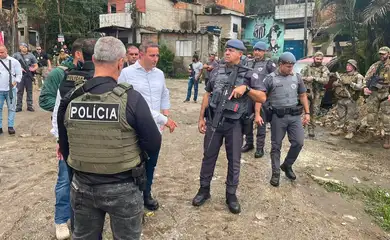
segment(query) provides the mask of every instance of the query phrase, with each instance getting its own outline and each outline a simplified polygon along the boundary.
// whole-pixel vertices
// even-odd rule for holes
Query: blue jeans
[[[4,102],[6,101],[8,110],[8,127],[14,127],[14,123],[16,106],[17,99],[16,98],[16,88],[13,88],[12,91],[13,95],[12,104],[9,95],[9,91],[0,91],[0,128],[2,128],[2,122],[3,118],[2,115]]]
[[[151,193],[151,187],[153,183],[154,171],[157,164],[158,157],[160,149],[156,152],[147,152],[149,159],[146,163],[146,169],[147,181],[146,188],[144,192],[144,195],[147,195]]]
[[[55,187],[55,194],[56,198],[55,209],[55,223],[57,224],[61,224],[65,223],[69,220],[71,216],[70,193],[70,184],[68,170],[68,166],[64,160],[58,160],[58,174],[57,183]]]
[[[194,87],[194,101],[197,101],[198,91],[198,85],[199,81],[195,81],[195,78],[191,77],[190,77],[188,81],[188,87],[186,101],[190,101],[192,89],[193,85]]]

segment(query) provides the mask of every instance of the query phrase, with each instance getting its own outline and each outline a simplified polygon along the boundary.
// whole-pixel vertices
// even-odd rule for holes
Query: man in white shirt
[[[191,75],[190,76],[188,83],[188,87],[186,100],[183,102],[189,102],[191,97],[192,87],[194,87],[194,97],[193,99],[195,103],[197,102],[198,92],[198,85],[202,74],[203,64],[199,61],[199,57],[196,55],[194,55],[193,58],[193,63],[190,64],[190,67],[189,71]]]
[[[145,99],[151,111],[153,117],[161,132],[165,126],[169,128],[172,133],[177,126],[177,125],[172,119],[168,118],[170,105],[169,95],[169,91],[166,87],[164,73],[156,67],[159,57],[159,48],[158,44],[148,43],[140,48],[140,59],[134,64],[122,70],[121,74],[118,80],[118,84],[125,82],[131,84],[135,90],[139,92]],[[151,188],[153,181],[153,176],[159,153],[159,151],[155,152],[147,152],[149,159],[146,164],[147,182],[146,190],[144,192],[144,206],[148,209],[153,211],[159,209],[159,203],[151,196]]]
[[[16,84],[20,82],[22,78],[22,68],[18,60],[9,56],[7,49],[4,45],[0,45],[0,134],[4,133],[3,132],[2,125],[3,105],[6,100],[8,111],[8,133],[12,135],[15,134],[14,125],[15,114],[17,97],[16,96],[17,91]]]

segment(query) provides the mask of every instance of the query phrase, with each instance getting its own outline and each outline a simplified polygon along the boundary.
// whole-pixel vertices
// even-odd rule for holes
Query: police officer
[[[82,84],[86,81],[93,78],[94,72],[94,64],[92,61],[92,56],[94,52],[94,47],[96,43],[96,39],[91,38],[89,39],[84,39],[82,47],[82,54],[76,68],[71,70],[65,74],[64,80],[60,83],[59,90],[61,98],[62,98],[72,89],[76,86]]]
[[[143,202],[142,197],[142,191],[146,181],[144,163],[145,157],[143,151],[157,151],[161,145],[161,136],[144,98],[128,84],[117,84],[117,80],[123,67],[126,50],[122,42],[114,37],[103,37],[98,40],[95,47],[93,61],[95,65],[95,77],[68,93],[61,102],[58,115],[59,140],[61,152],[74,172],[71,188],[71,202],[74,213],[74,230],[72,239],[79,240],[98,239],[103,228],[106,212],[110,215],[111,226],[114,237],[120,239],[140,239],[142,228]]]
[[[264,80],[263,90],[267,93],[267,100],[272,108],[271,131],[271,154],[272,176],[270,182],[275,187],[279,186],[280,170],[284,171],[287,177],[292,180],[297,179],[291,167],[296,160],[303,146],[304,138],[304,131],[301,118],[302,111],[302,107],[298,105],[298,97],[303,107],[305,116],[303,123],[306,124],[310,121],[310,115],[308,101],[306,93],[306,88],[300,75],[293,72],[293,66],[296,61],[295,56],[289,52],[284,52],[279,59],[279,66],[277,70],[269,75]],[[291,146],[283,164],[280,166],[280,158],[282,142],[287,132]]]
[[[253,78],[254,77],[258,78],[262,82],[266,76],[276,70],[276,64],[269,59],[265,59],[265,54],[268,49],[266,43],[260,41],[255,44],[253,53],[254,59],[247,62],[247,66],[254,70]],[[256,143],[256,147],[255,158],[261,158],[264,154],[264,149],[266,133],[266,121],[265,114],[266,108],[267,107],[263,108],[261,103],[255,103],[251,100],[249,100],[248,105],[248,115],[251,116],[254,114],[254,121],[257,126]],[[242,152],[248,152],[254,148],[253,144],[254,140],[253,133],[253,123],[248,124],[246,135],[246,144],[242,148]]]
[[[236,195],[236,191],[239,180],[242,139],[242,126],[241,119],[247,112],[247,105],[249,96],[253,100],[259,102],[264,102],[266,97],[264,92],[252,89],[252,87],[258,89],[261,87],[261,82],[257,79],[251,79],[251,73],[248,68],[240,65],[240,58],[246,49],[242,41],[238,40],[229,40],[226,45],[225,56],[225,64],[219,64],[206,87],[206,92],[203,98],[198,127],[200,133],[205,134],[204,143],[204,154],[200,174],[200,188],[193,200],[192,205],[197,206],[203,205],[206,200],[210,198],[210,186],[219,152],[224,138],[228,162],[228,171],[226,183],[226,202],[231,212],[237,214],[242,211]],[[208,114],[207,119],[205,119],[206,107]]]

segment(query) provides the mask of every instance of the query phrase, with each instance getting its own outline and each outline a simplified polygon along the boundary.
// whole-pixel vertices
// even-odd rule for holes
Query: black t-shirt
[[[49,58],[47,54],[43,52],[40,54],[39,55],[36,51],[35,54],[34,54],[38,62],[38,66],[41,67],[46,67],[48,66],[48,62]]]
[[[131,88],[127,93],[126,119],[128,123],[137,133],[139,145],[142,151],[146,151],[155,152],[159,150],[161,146],[161,135],[152,116],[149,108],[145,100],[140,93]],[[75,176],[79,182],[89,185],[105,184],[121,182],[131,181],[132,177],[129,171],[116,174],[98,174],[75,171]],[[69,93],[61,102],[59,107],[57,120],[58,126],[60,148],[65,160],[68,158],[69,152],[69,146],[67,132],[64,124],[64,120],[67,106],[69,103]],[[85,89],[89,89],[89,92],[93,94],[102,94],[113,90],[117,86],[117,82],[112,77],[97,77],[90,80],[85,83]]]

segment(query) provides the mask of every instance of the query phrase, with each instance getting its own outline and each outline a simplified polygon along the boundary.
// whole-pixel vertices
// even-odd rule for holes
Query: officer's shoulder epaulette
[[[129,90],[133,88],[134,87],[130,84],[123,82],[125,83],[120,83],[113,89],[113,93],[120,97]]]

